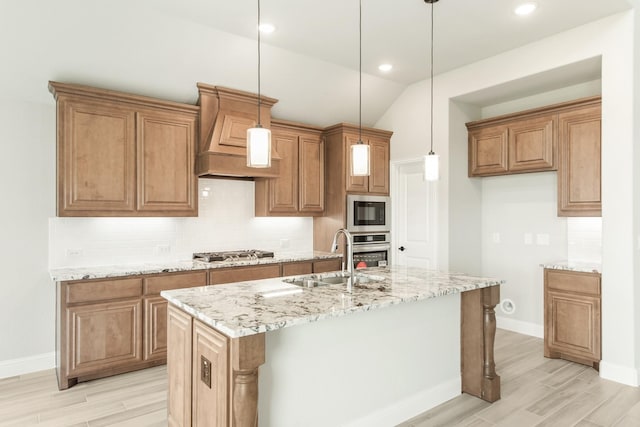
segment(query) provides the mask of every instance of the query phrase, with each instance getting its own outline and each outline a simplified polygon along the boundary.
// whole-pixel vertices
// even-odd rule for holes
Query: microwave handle
[[[391,246],[390,244],[370,244],[368,245],[354,245],[354,253],[371,252],[375,252],[379,251],[390,250]]]

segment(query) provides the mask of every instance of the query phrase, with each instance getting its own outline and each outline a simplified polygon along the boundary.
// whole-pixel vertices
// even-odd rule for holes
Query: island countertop
[[[352,293],[347,293],[345,284],[319,286],[314,288],[304,288],[285,282],[280,278],[164,291],[160,294],[171,303],[213,328],[232,338],[247,336],[324,319],[373,310],[393,305],[422,300],[504,284],[504,280],[469,276],[458,273],[447,273],[413,267],[388,267],[358,270],[358,274],[370,276],[372,281],[355,285]]]

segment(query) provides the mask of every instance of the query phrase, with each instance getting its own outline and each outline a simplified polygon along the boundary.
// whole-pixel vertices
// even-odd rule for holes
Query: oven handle
[[[388,242],[383,244],[365,244],[361,245],[359,244],[355,244],[353,250],[354,253],[375,252],[379,251],[390,250],[391,246]]]

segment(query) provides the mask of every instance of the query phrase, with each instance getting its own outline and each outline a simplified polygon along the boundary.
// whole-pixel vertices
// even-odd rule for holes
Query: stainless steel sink
[[[330,273],[326,274],[315,274],[291,278],[283,279],[284,282],[298,286],[310,288],[321,286],[346,284],[349,278],[349,274],[339,273]],[[360,273],[355,273],[355,284],[379,282],[385,279],[379,276],[367,275]]]

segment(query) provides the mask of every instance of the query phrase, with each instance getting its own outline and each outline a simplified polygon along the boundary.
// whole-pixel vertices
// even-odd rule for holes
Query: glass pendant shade
[[[267,168],[271,166],[271,130],[258,126],[247,130],[247,166],[257,168]]]
[[[361,143],[351,145],[351,176],[366,176],[370,175],[370,149],[369,145]]]
[[[439,155],[431,153],[424,157],[424,179],[427,181],[435,181],[439,180]]]

